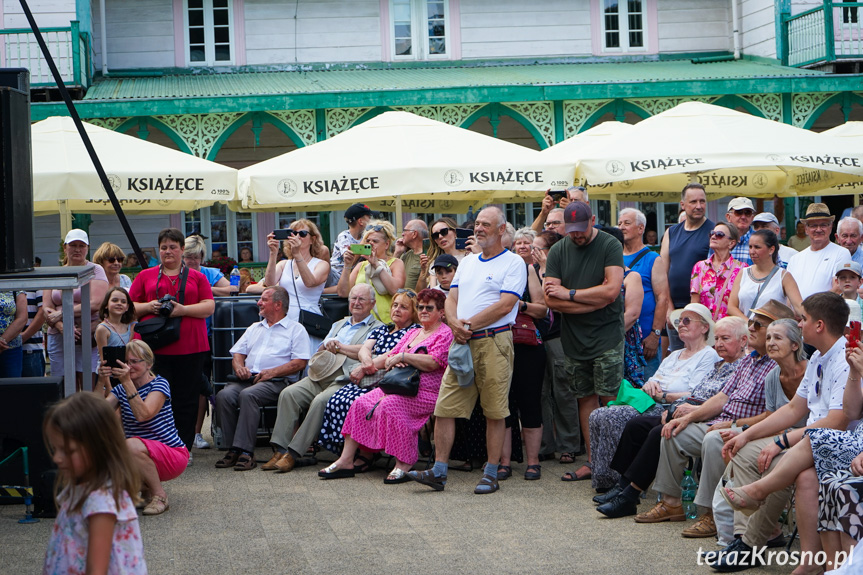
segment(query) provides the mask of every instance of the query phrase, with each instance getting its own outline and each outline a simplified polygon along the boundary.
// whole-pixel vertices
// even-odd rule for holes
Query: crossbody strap
[[[769,283],[780,268],[779,266],[775,266],[767,277],[762,283],[757,292],[752,304],[750,306],[750,310],[756,308],[758,301],[764,290]],[[752,279],[751,268],[749,269],[750,278]]]

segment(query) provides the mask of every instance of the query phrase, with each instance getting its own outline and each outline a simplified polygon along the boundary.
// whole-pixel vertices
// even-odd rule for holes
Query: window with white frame
[[[219,251],[223,256],[227,256],[237,260],[240,250],[247,247],[251,249],[253,254],[257,254],[256,243],[256,219],[253,214],[245,213],[239,213],[228,210],[224,204],[216,204],[211,207],[183,213],[184,223],[184,232],[187,236],[193,233],[201,233],[208,237],[206,241],[210,255],[215,251]]]
[[[232,0],[184,0],[185,18],[185,30],[186,60],[189,65],[231,65],[234,61]]]
[[[602,44],[604,52],[630,52],[646,50],[646,19],[645,8],[646,0],[601,0],[601,14],[603,37]]]
[[[392,48],[393,58],[397,60],[449,59],[450,52],[448,45],[448,0],[390,0],[390,28],[392,32]]]

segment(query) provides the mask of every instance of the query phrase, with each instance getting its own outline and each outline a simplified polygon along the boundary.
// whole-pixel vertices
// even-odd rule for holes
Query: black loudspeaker
[[[29,80],[29,71],[25,68],[0,68],[0,86],[10,87],[29,94],[30,89]]]
[[[17,378],[0,379],[0,462],[22,446],[28,447],[29,459],[30,484],[34,489],[34,516],[39,517],[53,517],[56,513],[53,497],[53,491],[56,469],[45,446],[42,433],[42,421],[47,408],[62,398],[64,393],[63,377]],[[22,460],[19,455],[0,467],[0,485],[14,485],[23,486],[25,480]],[[24,500],[10,500],[22,504]]]
[[[257,297],[240,296],[236,299],[218,299],[216,303],[211,326],[213,337],[213,382],[220,383],[227,381],[227,376],[232,373],[232,355],[229,350],[240,339],[247,327],[261,320],[259,310],[257,306]]]
[[[26,271],[33,269],[34,253],[33,201],[29,92],[0,85],[0,231],[0,273]],[[0,69],[0,79],[4,71]]]

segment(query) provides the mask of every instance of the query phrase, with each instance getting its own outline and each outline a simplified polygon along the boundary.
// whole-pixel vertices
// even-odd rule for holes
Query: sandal
[[[568,482],[589,480],[592,479],[592,471],[591,467],[589,463],[585,463],[579,470],[566,472],[561,478],[563,482],[564,481]],[[588,472],[586,475],[578,476],[578,471],[584,468],[588,468]]]
[[[451,470],[466,472],[470,472],[474,470],[472,462],[469,460],[459,465],[450,465],[449,468]]]
[[[575,461],[576,454],[572,452],[563,452],[559,459],[559,463],[564,464],[573,464]]]
[[[534,465],[528,465],[524,474],[524,480],[537,480],[541,478],[541,465],[538,464]]]
[[[154,496],[143,510],[141,514],[150,516],[161,514],[168,510],[169,506],[166,497],[160,496]]]
[[[508,479],[512,474],[512,470],[511,466],[499,465],[497,473],[497,480],[502,481]]]
[[[330,479],[351,478],[355,476],[355,469],[346,469],[338,468],[335,462],[329,466],[319,471],[318,476],[322,479],[326,480]]]
[[[487,494],[495,492],[499,489],[499,484],[497,479],[486,474],[483,475],[476,487],[474,491],[475,494]]]
[[[764,504],[764,500],[756,500],[748,495],[741,487],[737,488],[731,488],[725,487],[720,490],[721,495],[725,500],[733,509],[742,513],[747,516],[751,516]]]
[[[371,467],[373,463],[376,459],[374,456],[370,458],[365,457],[361,454],[357,454],[354,459],[354,468],[355,473],[364,473],[368,471]],[[362,462],[359,466],[356,462],[358,460]]]
[[[253,455],[244,453],[237,459],[233,469],[236,471],[245,471],[253,469],[257,467],[257,464]]]
[[[395,484],[404,483],[410,481],[410,479],[405,471],[398,468],[394,468],[387,476],[384,480],[384,484]]]

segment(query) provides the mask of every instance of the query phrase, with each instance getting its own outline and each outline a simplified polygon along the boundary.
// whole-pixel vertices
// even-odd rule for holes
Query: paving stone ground
[[[181,477],[166,484],[171,509],[161,516],[140,518],[147,563],[152,574],[335,574],[350,573],[389,574],[416,571],[429,573],[656,574],[714,574],[713,569],[696,564],[698,549],[717,549],[714,539],[684,540],[679,534],[688,523],[636,524],[629,518],[608,520],[595,511],[589,482],[562,483],[559,476],[574,466],[545,461],[541,481],[523,481],[524,464],[514,464],[513,477],[503,483],[500,493],[474,496],[473,489],[481,474],[451,471],[444,493],[413,483],[386,486],[384,460],[376,469],[352,479],[321,481],[316,472],[327,463],[278,475],[258,469],[245,472],[213,468],[221,452],[212,449],[194,451],[194,464]],[[24,506],[0,506],[0,575],[39,574],[53,519],[33,525],[18,525]],[[790,574],[792,567],[771,566],[751,573]],[[652,492],[639,508],[647,510],[656,497]],[[269,448],[259,448],[256,455],[263,460],[270,456]]]

